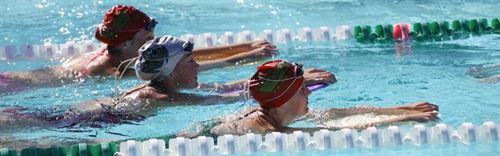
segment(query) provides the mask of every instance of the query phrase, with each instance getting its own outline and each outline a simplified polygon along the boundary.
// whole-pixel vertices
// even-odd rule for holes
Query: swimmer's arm
[[[185,102],[186,100],[189,104],[196,105],[211,105],[221,103],[233,103],[238,101],[242,99],[242,96],[239,94],[223,94],[219,95],[203,96],[194,94],[190,94],[186,99]]]
[[[332,84],[337,82],[337,80],[334,74],[325,70],[312,68],[309,68],[304,70],[304,77],[306,85],[310,85],[320,83]],[[239,90],[244,90],[247,85],[247,79],[243,79],[245,80],[239,80],[224,84],[217,84],[213,83],[207,84],[200,84],[198,88],[201,89],[208,90],[212,90],[226,92],[234,91]]]
[[[488,71],[495,70],[498,68],[500,68],[500,63],[498,64],[489,65],[479,66],[472,67],[467,71],[467,75],[468,74],[474,77],[478,78],[482,78],[486,77],[484,76]],[[490,78],[486,78],[484,79],[488,79]]]
[[[230,63],[230,61],[226,61],[229,59],[225,58],[221,58],[223,59],[210,60],[198,61],[198,63],[200,66],[200,70],[207,70],[216,68],[220,68],[229,66],[233,66],[234,64],[235,63]]]
[[[377,115],[401,115],[409,112],[408,111],[392,108],[388,108],[366,107],[355,107],[351,108],[333,108],[326,110],[312,110],[307,114],[303,117],[293,122],[305,120],[313,120],[311,121],[322,123],[326,121],[331,120],[348,117],[355,115],[373,113]],[[360,129],[366,128],[371,126],[378,125],[385,123],[390,123],[395,122],[396,119],[385,120],[380,122],[376,122],[359,125],[352,126],[346,127],[324,127],[308,129],[314,131],[321,129],[325,129],[336,130],[345,128]],[[397,119],[400,120],[402,119]]]
[[[214,90],[218,91],[227,92],[238,90],[243,90],[247,83],[247,80],[237,80],[239,81],[235,81],[228,83],[224,84],[210,83],[204,83],[200,84],[198,88],[200,89],[209,90]]]
[[[480,80],[480,82],[485,83],[489,83],[493,84],[498,82],[500,79],[500,74],[495,75],[488,78],[484,78]]]
[[[486,66],[484,66],[484,68],[489,69],[493,69],[500,68],[500,62],[499,64],[495,64]]]
[[[231,66],[233,66],[241,64],[245,64],[247,63],[256,61],[276,55],[276,50],[267,46],[263,46],[252,50],[250,51],[238,53],[227,57],[212,60],[208,60],[198,61],[198,64],[200,64],[200,70],[206,70],[216,68]]]
[[[348,108],[332,108],[324,110],[312,110],[302,118],[296,121],[305,120],[313,120],[318,121],[338,118],[342,118],[355,115],[365,114],[372,113],[376,115],[399,115],[419,113],[418,109],[426,108],[426,106],[433,106],[436,108],[428,108],[430,109],[434,109],[437,111],[437,105],[434,105],[427,102],[417,102],[413,103],[410,103],[393,107],[385,107],[387,108],[382,107],[360,106]]]
[[[119,75],[120,72],[117,71],[117,67],[113,67],[110,62],[106,61],[106,59],[102,58],[98,58],[100,59],[97,59],[93,62],[86,66],[81,69],[86,68],[88,71],[87,76],[102,76]],[[80,70],[79,72],[81,72]]]
[[[339,127],[333,127],[339,129],[347,128],[356,129],[364,129],[369,127],[378,126],[383,126],[393,124],[400,122],[414,121],[419,122],[426,122],[434,120],[440,120],[437,116],[437,111],[419,112],[421,111],[408,110],[396,108],[386,108],[368,107],[362,108],[336,109],[330,109],[320,116],[324,117],[326,118],[317,118],[317,120],[326,120],[334,118],[343,118],[349,116],[360,114],[373,113],[377,115],[396,115],[398,116],[380,120],[382,121],[371,122],[363,124],[358,124],[353,126]]]
[[[371,127],[384,126],[394,125],[399,123],[411,121],[420,122],[425,122],[434,120],[438,120],[440,119],[435,116],[435,112],[427,112],[423,113],[415,114],[410,114],[402,115],[397,117],[381,120],[383,121],[372,122],[363,124],[359,124],[352,126],[339,127],[335,127],[335,129],[343,129],[345,128],[361,130],[364,129]],[[434,115],[430,115],[427,117],[422,116],[422,114],[434,114]]]
[[[197,57],[202,57],[205,55],[209,55],[221,53],[230,53],[232,54],[247,51],[251,50],[251,45],[255,42],[246,42],[244,43],[235,44],[224,46],[217,46],[206,48],[198,48],[193,50],[195,59]]]
[[[163,105],[168,106],[172,105],[176,105],[176,103],[179,103],[183,105],[207,105],[216,104],[222,102],[235,102],[238,100],[242,99],[243,95],[242,97],[239,93],[229,94],[209,95],[189,94],[181,93],[173,95],[162,94],[151,91],[142,91],[138,96],[139,99],[153,99],[160,102],[160,106]]]
[[[330,127],[326,126],[324,127],[304,128],[290,128],[286,131],[288,132],[299,131],[308,132],[312,134],[314,132],[323,129],[331,130],[333,131],[347,128],[350,129],[359,129],[357,130],[365,129],[369,127],[378,126],[383,126],[393,124],[400,122],[412,120],[409,117],[405,116],[401,116],[399,117],[387,119],[380,121],[376,122],[372,122],[363,124],[358,124],[353,126],[335,127]]]
[[[374,107],[364,106],[362,107],[342,108],[332,108],[325,111],[323,115],[330,116],[334,116],[338,118],[341,118],[354,115],[362,114],[373,113],[377,115],[397,115],[406,114],[414,112],[414,111],[407,110],[395,108],[388,108]]]

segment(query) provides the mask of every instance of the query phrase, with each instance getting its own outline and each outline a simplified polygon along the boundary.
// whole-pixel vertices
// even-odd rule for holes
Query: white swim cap
[[[162,81],[164,79],[172,72],[177,64],[183,56],[192,52],[193,46],[192,42],[180,40],[174,37],[170,36],[164,36],[162,37],[157,37],[150,41],[144,44],[139,50],[139,57],[135,64],[136,74],[139,79],[144,80]]]

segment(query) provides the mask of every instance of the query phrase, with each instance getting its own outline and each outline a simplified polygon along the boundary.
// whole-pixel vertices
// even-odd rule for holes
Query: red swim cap
[[[124,42],[133,38],[135,34],[141,30],[151,19],[146,14],[139,10],[131,6],[123,5],[115,5],[106,13],[102,22],[96,29],[95,37],[100,41],[104,43],[108,44],[108,46],[114,47]]]
[[[254,75],[250,80],[250,94],[255,100],[259,102],[261,107],[266,108],[274,108],[282,106],[285,103],[302,87],[304,80],[303,76],[302,65],[292,64],[283,60],[276,60],[267,62],[257,67],[257,71]]]

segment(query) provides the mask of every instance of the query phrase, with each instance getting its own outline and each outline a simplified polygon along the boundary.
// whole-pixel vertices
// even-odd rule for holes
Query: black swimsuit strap
[[[237,119],[240,120],[241,120],[247,117],[251,114],[256,112],[260,110],[257,108],[253,110],[252,110],[249,112],[243,115],[239,115],[241,116]]]

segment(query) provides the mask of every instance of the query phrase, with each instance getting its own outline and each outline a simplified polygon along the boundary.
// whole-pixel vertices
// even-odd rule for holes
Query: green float
[[[473,35],[477,35],[475,36],[481,35],[481,34],[478,21],[476,19],[472,19],[472,20],[467,21],[467,27],[470,32]]]
[[[435,21],[436,22],[431,22],[429,25],[430,34],[431,38],[435,41],[441,41],[442,39],[442,35],[439,23]]]
[[[500,34],[500,20],[497,18],[495,18],[493,19],[492,20],[491,24],[492,30],[491,29],[492,33]]]
[[[56,146],[54,146],[50,148],[44,148],[46,149],[41,148],[37,148],[33,147],[21,150],[21,156],[67,156],[67,149],[64,147]]]

